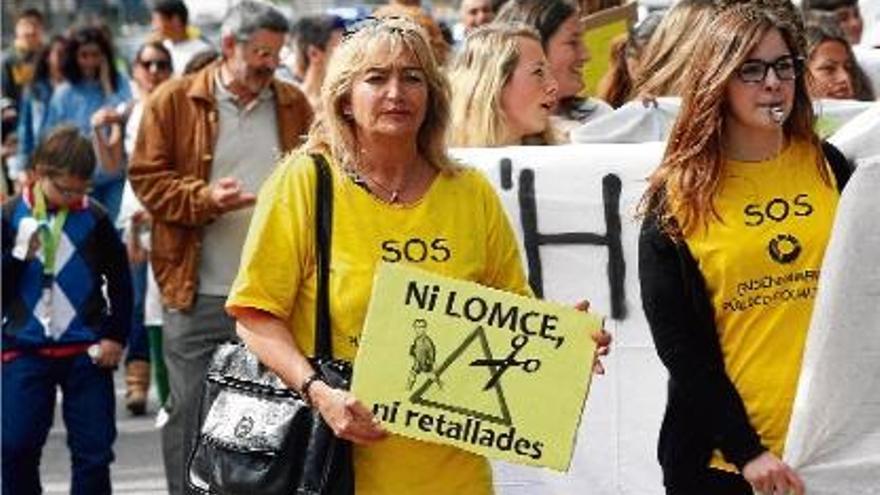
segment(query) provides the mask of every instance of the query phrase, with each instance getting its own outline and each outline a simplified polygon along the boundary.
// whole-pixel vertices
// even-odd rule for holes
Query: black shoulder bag
[[[284,383],[241,343],[228,343],[219,347],[212,357],[207,373],[200,411],[199,431],[187,468],[189,485],[204,495],[341,495],[354,493],[354,478],[350,442],[337,438],[319,413]],[[347,389],[351,378],[351,363],[332,358],[328,288],[332,223],[332,180],[328,164],[321,155],[312,155],[317,172],[317,186],[315,220],[316,248],[318,268],[315,341],[315,357],[309,360],[325,382],[332,387]]]

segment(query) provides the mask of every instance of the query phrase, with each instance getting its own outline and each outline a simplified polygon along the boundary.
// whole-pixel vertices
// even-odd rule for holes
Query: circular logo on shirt
[[[772,259],[778,263],[783,264],[787,264],[796,260],[800,254],[802,250],[800,243],[793,235],[787,234],[779,234],[771,240],[768,247],[769,254]]]

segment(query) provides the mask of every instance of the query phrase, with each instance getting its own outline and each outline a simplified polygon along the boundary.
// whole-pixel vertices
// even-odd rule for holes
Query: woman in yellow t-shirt
[[[499,201],[488,181],[479,172],[454,164],[445,152],[445,132],[448,120],[448,83],[433,58],[424,34],[417,25],[397,18],[369,23],[345,38],[330,61],[321,95],[324,114],[314,123],[304,148],[285,158],[261,189],[242,256],[240,269],[227,303],[227,310],[238,319],[238,332],[250,349],[286,383],[309,399],[338,436],[354,442],[355,491],[359,494],[487,494],[492,492],[491,470],[485,458],[454,448],[386,434],[367,407],[348,391],[333,389],[318,379],[306,356],[313,354],[316,268],[312,225],[316,178],[310,154],[321,153],[332,166],[333,210],[332,244],[329,286],[333,357],[353,359],[370,297],[375,266],[381,261],[413,264],[437,273],[523,294],[530,293],[523,271],[515,237]],[[604,332],[594,336],[604,352],[610,339]]]
[[[848,165],[836,149],[821,143],[813,130],[814,117],[806,86],[794,11],[782,1],[776,10],[750,2],[719,9],[697,44],[685,81],[681,111],[670,136],[663,161],[651,177],[643,202],[644,219],[639,246],[639,270],[643,304],[659,356],[670,373],[667,407],[659,440],[658,452],[668,494],[703,494],[804,493],[804,485],[797,473],[781,460],[822,260],[841,188],[848,176]]]

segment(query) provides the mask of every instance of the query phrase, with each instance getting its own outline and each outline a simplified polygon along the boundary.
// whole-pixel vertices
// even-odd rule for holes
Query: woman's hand
[[[610,351],[610,345],[612,341],[612,336],[604,328],[594,332],[591,336],[592,340],[596,343],[596,352],[593,367],[593,373],[599,375],[604,375],[605,369],[603,364],[600,359],[600,358],[608,355]],[[574,305],[575,309],[579,311],[588,312],[590,305],[589,301],[583,300]]]
[[[92,127],[96,129],[102,126],[119,123],[121,120],[121,116],[112,107],[103,107],[92,114],[91,121]]]
[[[805,489],[803,482],[796,472],[770,452],[765,452],[747,463],[744,467],[742,473],[744,477],[758,493],[770,495],[786,495],[792,492],[796,495],[804,495]]]
[[[32,232],[28,242],[27,247],[25,258],[28,261],[36,259],[38,257],[38,253],[42,247],[42,243],[40,234],[39,230]]]
[[[328,425],[334,432],[336,436],[363,445],[373,443],[385,438],[388,434],[381,426],[378,420],[366,406],[347,391],[339,389],[335,389],[320,381],[315,381],[309,391],[309,396]]]

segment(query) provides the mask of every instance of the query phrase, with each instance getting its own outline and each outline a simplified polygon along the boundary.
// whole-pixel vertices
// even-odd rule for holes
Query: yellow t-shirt
[[[333,356],[353,360],[370,296],[375,268],[379,261],[410,263],[433,272],[523,294],[530,294],[514,235],[501,204],[488,181],[476,170],[464,169],[454,174],[439,174],[421,200],[408,206],[381,202],[332,165],[334,203],[329,291]],[[226,306],[259,308],[288,321],[298,346],[308,355],[314,349],[315,255],[313,220],[316,176],[310,157],[298,153],[285,158],[261,189],[243,251],[240,268]],[[355,447],[356,493],[360,494],[492,494],[491,471],[485,458],[455,448],[392,436],[370,447]]]
[[[815,165],[818,151],[804,142],[793,142],[774,159],[761,162],[727,161],[725,176],[714,203],[721,220],[713,219],[706,229],[698,229],[684,238],[705,280],[715,313],[715,321],[727,372],[743,400],[751,423],[768,449],[778,456],[782,455],[800,370],[804,345],[817,288],[821,263],[829,237],[839,195],[829,168],[830,184],[823,181]],[[711,464],[722,469],[736,470],[716,451]]]

